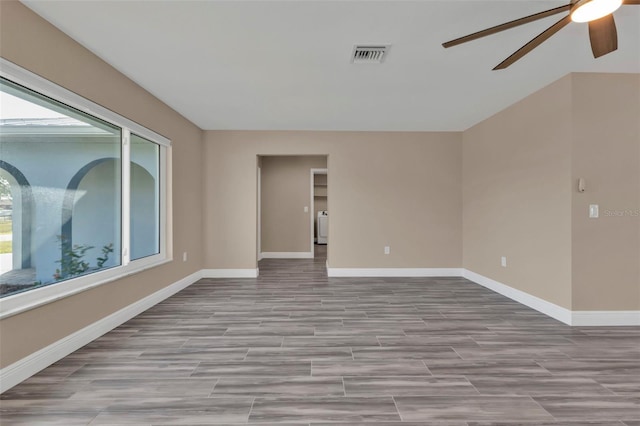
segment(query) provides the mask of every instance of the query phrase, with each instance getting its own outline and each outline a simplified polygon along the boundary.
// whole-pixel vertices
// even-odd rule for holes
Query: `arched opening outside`
[[[131,259],[137,259],[158,253],[159,249],[159,216],[157,198],[157,190],[156,179],[143,167],[133,162],[131,164],[131,192],[130,199],[131,223]]]
[[[60,279],[121,264],[120,242],[121,234],[120,212],[121,208],[120,189],[120,160],[113,158],[101,158],[85,165],[72,178],[66,188],[62,210],[62,226],[59,240],[60,246]],[[157,180],[143,167],[133,162],[130,163],[131,173],[130,209],[131,215],[130,254],[131,260],[157,253],[159,249],[158,222]]]
[[[0,217],[5,229],[10,227],[10,232],[1,233],[0,241],[6,242],[11,241],[11,261],[9,270],[30,269],[32,264],[31,253],[31,246],[32,242],[31,233],[33,218],[33,195],[31,186],[22,172],[6,161],[0,160],[0,176],[4,181],[8,190],[2,196],[4,200],[2,212]],[[2,269],[2,273],[9,272]]]
[[[121,208],[120,182],[121,178],[120,160],[113,158],[101,158],[90,162],[81,168],[71,179],[65,191],[62,209],[62,226],[59,238],[60,252],[59,267],[56,272],[56,279],[64,279],[120,264]]]

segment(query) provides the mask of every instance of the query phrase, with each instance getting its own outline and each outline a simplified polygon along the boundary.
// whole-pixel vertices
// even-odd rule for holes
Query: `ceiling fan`
[[[541,33],[494,68],[493,70],[505,69],[526,55],[572,21],[577,22],[588,22],[589,36],[594,59],[617,50],[618,45],[617,32],[615,23],[612,13],[618,9],[622,4],[629,5],[640,5],[640,0],[572,0],[569,4],[564,5],[534,14],[499,25],[462,37],[443,43],[443,47],[448,48],[541,19],[564,12],[570,13]]]

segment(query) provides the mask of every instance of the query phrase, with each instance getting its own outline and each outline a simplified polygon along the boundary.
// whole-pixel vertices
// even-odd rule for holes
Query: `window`
[[[159,253],[160,248],[159,221],[159,149],[158,145],[132,133],[130,153],[131,163],[130,172],[131,226],[131,259],[134,260],[153,255]]]
[[[0,86],[0,317],[4,317],[169,260],[166,225],[167,196],[166,191],[167,157],[170,146],[167,139],[120,116],[26,71],[2,59]]]

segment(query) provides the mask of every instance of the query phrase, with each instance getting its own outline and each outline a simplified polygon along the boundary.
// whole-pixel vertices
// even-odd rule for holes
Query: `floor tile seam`
[[[153,415],[159,413],[183,414],[195,411],[209,414],[211,411],[215,411],[216,407],[211,408],[209,407],[202,408],[192,407],[186,407],[180,408],[172,407],[170,408],[148,408],[132,410],[108,409],[102,411],[98,414],[130,414],[134,413],[138,414]],[[251,396],[252,400],[257,399]],[[78,412],[70,412],[70,414],[76,413]],[[250,397],[243,397],[248,399]]]
[[[400,395],[402,396],[388,394],[382,395],[360,395],[352,396],[326,395],[322,396],[316,395],[304,395],[304,396],[285,394],[267,394],[256,396],[250,396],[237,394],[238,397],[253,398],[259,402],[275,400],[284,400],[300,402],[325,402],[322,400],[332,400],[343,401],[354,400],[366,402],[384,400],[388,401],[398,397],[402,398],[409,397],[426,397],[423,395]],[[137,411],[149,411],[154,409],[146,409]],[[448,398],[456,395],[447,395]],[[228,396],[224,398],[230,399]]]
[[[431,372],[431,371],[427,365],[425,360],[421,360],[422,363],[425,367],[430,376],[434,376],[433,372]]]
[[[391,396],[391,398],[394,404],[394,406],[396,410],[401,422],[403,422],[404,421],[402,417],[401,413],[397,405],[397,403],[394,396]]]
[[[460,377],[462,377],[474,388],[478,395],[491,395],[489,394],[484,394],[474,385],[472,381],[468,376],[469,375],[464,375]]]
[[[249,354],[249,352],[252,348],[251,347],[247,347],[246,350],[246,352],[242,360],[243,361],[247,361],[247,358]]]
[[[211,389],[210,394],[209,392],[208,398],[210,398],[214,397],[214,395],[215,389],[219,382],[220,382],[220,378],[216,378],[216,381]]]
[[[558,421],[562,420],[553,415],[549,410],[545,409],[542,405],[536,398],[536,396],[530,395],[529,394],[529,398],[545,412],[549,414],[554,420]]]
[[[540,362],[533,359],[532,358],[532,362],[539,366],[541,368],[545,371],[550,375],[553,377],[559,377],[551,371],[543,366]]]
[[[404,374],[406,375],[398,374],[389,375],[379,374],[355,375],[344,374],[340,376],[336,375],[332,376],[315,376],[324,378],[333,377],[342,377],[348,379],[376,378],[387,379],[392,379],[419,378],[459,378],[465,376],[459,375],[441,375],[425,374],[421,375],[411,374]]]
[[[593,379],[596,383],[597,384],[604,388],[611,393],[611,396],[621,396],[623,397],[628,395],[630,393],[628,392],[617,392],[613,390],[606,385],[599,382],[594,379],[596,378],[591,378],[589,379]]]
[[[458,351],[453,347],[455,346],[449,346],[450,349],[462,360],[466,360],[463,356],[458,353]]]
[[[474,336],[477,337],[477,335],[467,335],[467,337],[471,339],[478,347],[482,348],[483,346],[482,342],[480,342],[474,338]],[[481,334],[480,336],[482,336]]]
[[[436,394],[430,393],[412,393],[402,394],[382,393],[378,394],[354,393],[347,394],[346,397],[353,398],[385,398],[383,397],[392,398],[422,398],[445,397],[447,398],[460,397],[460,393],[454,393],[453,391],[450,393],[440,393]],[[504,398],[505,395],[493,395],[477,394],[479,395],[463,395],[466,396],[480,396],[495,397]],[[521,395],[506,395],[507,396],[523,396]]]
[[[246,423],[248,424],[250,420],[252,412],[255,402],[257,398],[258,397],[253,397],[252,403],[248,413]]]

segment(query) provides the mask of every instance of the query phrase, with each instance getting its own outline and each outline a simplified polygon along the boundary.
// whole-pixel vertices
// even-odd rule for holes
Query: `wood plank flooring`
[[[468,281],[457,278],[405,278],[327,279],[323,255],[312,260],[262,260],[259,279],[204,279],[93,342],[0,396],[0,424],[5,425],[163,425],[167,424],[346,425],[438,425],[442,426],[537,425],[640,425],[640,327],[571,328]]]

